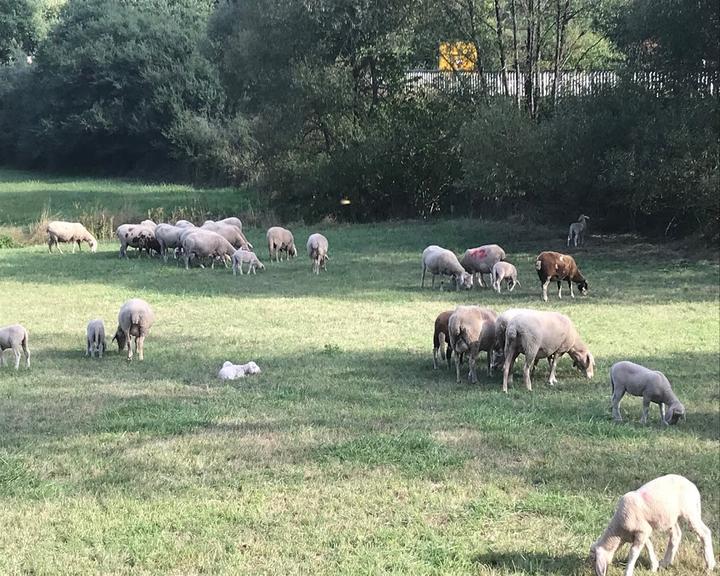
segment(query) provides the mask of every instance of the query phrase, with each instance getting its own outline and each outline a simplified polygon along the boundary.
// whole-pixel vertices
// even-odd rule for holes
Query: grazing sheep
[[[520,308],[511,308],[501,313],[497,318],[495,324],[495,344],[491,362],[491,366],[494,370],[504,365],[504,358],[505,338],[508,322],[518,314],[522,312],[533,312],[536,310]]]
[[[149,228],[154,231],[156,229],[157,225],[153,220],[147,219],[140,222],[140,226],[143,226]]]
[[[213,269],[215,259],[222,259],[227,267],[231,260],[232,256],[236,251],[232,244],[219,234],[215,232],[198,228],[182,236],[182,244],[186,270],[189,269],[190,260],[194,258],[202,258],[206,257],[211,259]]]
[[[21,349],[25,357],[25,367],[30,368],[30,352],[28,346],[28,332],[22,325],[16,324],[3,327],[0,327],[0,367],[4,365],[4,360],[3,356],[6,349],[11,349],[15,357],[15,369],[18,370],[21,356]]]
[[[131,347],[131,338],[135,337],[135,349],[141,361],[144,359],[144,340],[154,322],[154,313],[148,303],[141,299],[131,299],[124,303],[121,308],[118,315],[118,326],[112,341],[117,341],[120,353],[126,346],[127,350],[127,359],[132,360],[133,353]]]
[[[438,315],[434,323],[433,346],[433,368],[438,370],[437,359],[438,351],[442,359],[447,361],[448,369],[450,365],[452,353],[452,348],[449,344],[448,327],[449,318],[453,314],[454,310],[450,310],[442,312]]]
[[[194,228],[195,226],[193,223],[187,220],[181,219],[182,220],[178,220],[175,224],[176,227],[185,228]]]
[[[62,255],[63,253],[58,243],[72,243],[72,252],[75,252],[75,243],[81,252],[81,242],[87,242],[92,253],[95,253],[97,249],[97,242],[95,238],[81,223],[75,222],[53,221],[48,224],[48,241],[49,251],[51,252],[54,245]]]
[[[515,287],[520,285],[520,284],[517,278],[517,268],[512,264],[505,261],[499,261],[494,264],[491,271],[492,286],[499,294],[501,291],[501,284],[504,280],[509,291],[513,291]]]
[[[319,274],[321,268],[326,271],[326,262],[330,259],[328,255],[328,241],[326,237],[319,233],[314,233],[309,236],[307,243],[307,251],[312,263],[312,270],[315,274]]]
[[[175,249],[182,246],[181,235],[188,229],[183,227],[174,226],[170,224],[158,224],[155,230],[155,237],[159,246],[159,251],[165,262],[167,262],[167,256],[168,248]]]
[[[268,229],[266,235],[270,261],[275,256],[276,262],[280,262],[280,253],[284,251],[286,255],[286,261],[291,257],[295,258],[298,252],[294,242],[293,234],[288,229],[276,226]]]
[[[614,515],[604,533],[590,548],[590,560],[594,567],[596,576],[605,576],[616,552],[622,543],[627,542],[632,543],[628,557],[625,576],[633,576],[634,568],[643,547],[647,548],[652,572],[657,571],[658,567],[666,567],[671,565],[676,557],[682,534],[679,521],[682,517],[703,543],[705,564],[708,572],[712,571],[716,564],[713,551],[711,530],[702,522],[701,507],[701,497],[696,485],[681,475],[669,474],[655,479],[645,484],[638,489],[624,494],[618,502]],[[658,562],[651,539],[652,530],[663,532],[671,531],[665,555],[662,561]]]
[[[435,277],[438,275],[452,277],[455,282],[456,290],[460,290],[461,286],[467,289],[472,288],[473,280],[473,275],[468,273],[459,262],[455,254],[451,251],[436,245],[426,247],[422,254],[422,264],[421,287],[423,289],[426,271],[429,270],[432,276],[432,282],[431,287],[434,288]]]
[[[612,390],[612,415],[617,422],[622,420],[619,408],[620,401],[626,393],[643,398],[643,411],[641,423],[646,424],[651,402],[658,403],[661,423],[667,424],[676,424],[681,417],[685,415],[685,408],[674,393],[668,380],[662,372],[652,370],[637,364],[627,361],[622,361],[612,365],[610,372],[610,378]],[[667,414],[664,413],[667,407]]]
[[[255,253],[249,250],[239,249],[232,254],[232,265],[233,275],[237,275],[237,270],[239,269],[241,275],[243,275],[243,269],[242,267],[244,263],[248,263],[248,274],[252,273],[255,274],[257,268],[264,270],[265,266],[261,263]]]
[[[505,259],[506,253],[498,244],[490,244],[466,250],[459,262],[467,272],[479,277],[479,287],[486,287],[487,285],[484,280],[484,274],[491,274],[494,264]]]
[[[226,224],[231,225],[237,227],[242,233],[242,223],[240,219],[236,217],[228,217],[221,220],[217,221],[218,224]]]
[[[573,257],[571,256],[551,251],[540,252],[536,259],[535,266],[542,285],[542,297],[544,301],[548,300],[547,293],[547,289],[551,280],[556,279],[558,288],[558,298],[562,298],[561,294],[562,282],[563,280],[567,281],[570,291],[571,297],[575,297],[572,284],[575,281],[581,294],[585,296],[588,292],[588,283],[580,272]]]
[[[155,236],[154,229],[152,226],[137,224],[123,224],[117,228],[116,234],[120,243],[120,257],[127,257],[127,246],[139,249],[139,257],[142,253],[143,249],[147,251],[148,255],[153,251],[160,252],[160,246]]]
[[[206,221],[201,228],[202,229],[214,232],[220,235],[224,238],[236,249],[242,248],[248,250],[252,250],[253,246],[249,243],[247,239],[240,229],[235,225],[209,221]]]
[[[218,374],[218,378],[222,380],[233,380],[237,378],[243,378],[246,376],[261,373],[261,370],[255,362],[251,361],[245,364],[236,365],[228,361],[226,361],[223,365]]]
[[[473,384],[477,382],[477,377],[475,367],[477,357],[480,351],[487,351],[487,368],[488,376],[491,376],[491,356],[495,341],[495,331],[496,313],[490,309],[477,306],[458,306],[448,320],[448,330],[450,345],[455,353],[456,375],[456,381],[460,384],[460,373],[461,355],[468,354],[469,370],[468,378]]]
[[[516,314],[508,323],[505,335],[503,382],[503,391],[507,392],[508,384],[512,382],[512,368],[515,360],[521,353],[525,355],[525,363],[523,372],[526,389],[532,390],[530,371],[538,358],[548,358],[550,363],[549,384],[554,385],[557,381],[555,374],[557,361],[565,352],[574,360],[574,366],[583,370],[587,378],[592,378],[594,371],[594,358],[578,334],[571,320],[565,315],[555,312],[524,311]]]
[[[582,213],[579,217],[577,222],[570,224],[567,240],[567,245],[569,248],[572,242],[575,247],[583,244],[585,233],[587,227],[586,223],[590,218]]]
[[[87,336],[86,341],[87,347],[85,356],[93,357],[97,353],[98,357],[102,358],[103,354],[106,349],[106,340],[104,323],[102,319],[96,319],[90,321],[87,326]]]

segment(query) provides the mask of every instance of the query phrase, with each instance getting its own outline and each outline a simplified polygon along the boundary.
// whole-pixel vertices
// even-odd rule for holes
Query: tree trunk
[[[526,107],[532,117],[535,109],[534,96],[534,57],[535,51],[534,47],[535,43],[534,37],[535,29],[535,7],[534,0],[527,0],[527,19],[526,42],[526,59],[525,74],[524,91]]]
[[[502,35],[502,26],[500,10],[499,0],[494,0],[496,23],[496,30],[501,69],[501,77],[503,85],[504,95],[508,96],[509,94],[506,60],[505,47]]]
[[[516,11],[515,0],[511,0],[510,3],[512,24],[513,42],[513,54],[514,62],[513,62],[515,74],[514,86],[515,90],[515,104],[518,109],[520,108],[520,68],[518,42],[518,32]]]
[[[556,0],[555,37],[554,66],[551,94],[554,108],[556,107],[558,98],[558,91],[561,68],[561,64],[563,60],[566,28],[568,23],[568,19],[570,4],[571,0],[564,0],[564,6],[561,8],[562,0]]]

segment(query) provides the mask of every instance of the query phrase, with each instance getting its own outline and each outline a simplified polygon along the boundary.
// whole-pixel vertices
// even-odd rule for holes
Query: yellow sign
[[[477,59],[477,51],[475,45],[469,42],[445,42],[440,44],[439,51],[439,69],[453,71],[474,71]]]

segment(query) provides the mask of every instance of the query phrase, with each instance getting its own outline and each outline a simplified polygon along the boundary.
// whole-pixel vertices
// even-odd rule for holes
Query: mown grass
[[[119,261],[114,243],[102,242],[98,254],[48,254],[45,247],[0,250],[0,325],[20,321],[30,330],[31,370],[0,370],[0,574],[371,574],[590,575],[586,550],[608,522],[618,496],[663,473],[681,473],[697,483],[704,497],[704,518],[717,538],[720,531],[720,400],[718,262],[692,260],[670,249],[625,239],[595,239],[576,256],[592,287],[589,298],[542,303],[532,261],[539,250],[561,248],[563,231],[528,227],[522,237],[501,223],[459,220],[447,222],[322,227],[332,245],[328,273],[314,278],[306,258],[274,265],[256,276],[234,278],[227,270],[186,270],[144,258]],[[516,305],[569,313],[597,357],[597,377],[587,382],[562,359],[555,388],[545,385],[546,366],[539,365],[532,394],[517,384],[505,397],[499,377],[480,376],[480,385],[454,384],[454,372],[432,370],[432,324],[436,314],[459,303],[477,303],[501,310]],[[522,285],[511,294],[419,290],[419,253],[426,244],[439,243],[457,250],[489,241],[501,242],[519,268]],[[632,359],[665,371],[688,410],[688,419],[672,429],[659,426],[655,408],[649,425],[640,426],[640,400],[625,398],[621,426],[610,420],[608,369],[618,359]],[[111,333],[120,304],[130,297],[144,297],[155,308],[157,321],[146,343],[146,361],[128,363],[114,350],[101,361],[82,357],[86,321],[100,315]],[[262,375],[222,385],[214,375],[226,359],[259,362]],[[702,571],[699,543],[687,530],[673,575],[688,576]],[[249,240],[262,247],[263,231],[250,228]],[[312,229],[295,227],[300,243]],[[102,204],[105,195],[100,191],[90,198]],[[635,573],[648,573],[646,562]],[[617,562],[610,575],[623,571]]]

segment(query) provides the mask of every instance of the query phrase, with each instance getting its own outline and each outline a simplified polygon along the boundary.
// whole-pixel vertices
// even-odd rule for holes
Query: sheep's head
[[[674,425],[678,423],[680,419],[685,417],[685,407],[679,402],[677,402],[672,404],[668,407],[665,415],[664,422],[667,425]]]
[[[95,253],[97,250],[97,242],[95,238],[91,236],[90,236],[88,240],[88,242],[90,249],[91,253]]]
[[[583,371],[588,379],[592,379],[594,375],[595,360],[589,350],[581,349],[583,350],[573,350],[569,351],[569,355],[573,358],[573,364],[575,368]]]
[[[606,576],[608,567],[612,561],[612,553],[604,548],[595,543],[590,548],[589,560],[594,569],[596,576]]]
[[[579,282],[578,281],[577,285],[579,292],[580,290],[581,295],[587,295],[589,291],[589,286],[587,282],[588,281],[583,280]]]
[[[492,352],[491,361],[491,369],[494,370],[503,367],[505,358],[504,351],[502,348],[494,348]]]
[[[454,277],[455,282],[462,288],[468,290],[472,289],[473,283],[473,275],[466,272],[463,272],[458,275]]]
[[[119,326],[118,327],[115,334],[110,342],[117,341],[119,351],[122,352],[125,347],[127,343],[127,335],[123,332]]]
[[[289,249],[288,251],[291,257],[295,258],[298,254],[298,251],[295,245],[293,244],[292,244]]]

